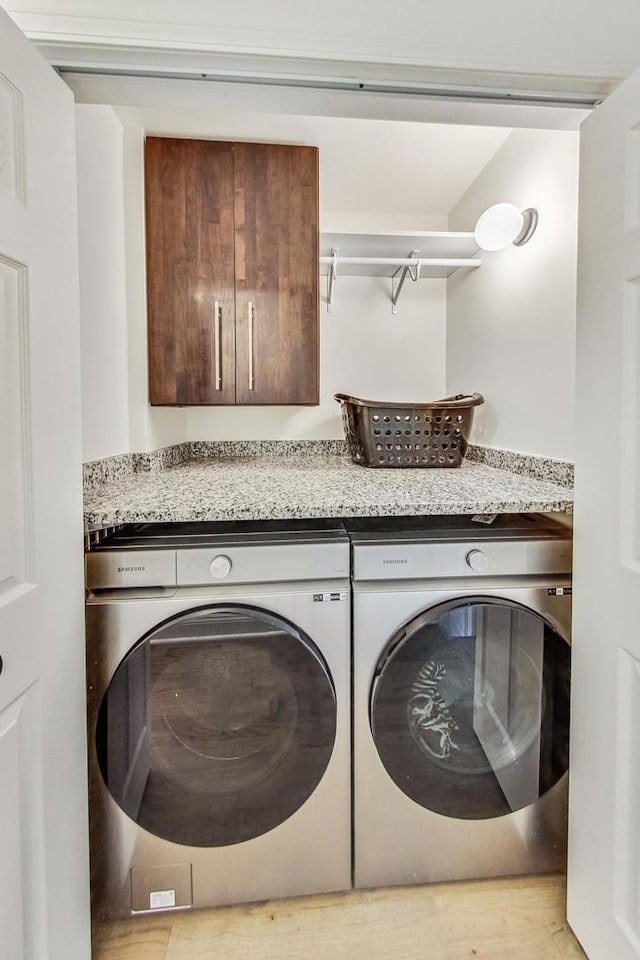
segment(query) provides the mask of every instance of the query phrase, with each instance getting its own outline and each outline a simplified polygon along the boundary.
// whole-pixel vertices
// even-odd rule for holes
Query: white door
[[[80,416],[79,411],[79,340],[74,116],[73,95],[0,9],[0,658],[0,954],[4,960],[86,960],[89,956],[89,926],[84,688]]]
[[[572,732],[568,898],[568,918],[591,960],[625,960],[640,957],[640,71],[628,80],[583,123],[581,142],[578,315],[577,320],[577,407]]]

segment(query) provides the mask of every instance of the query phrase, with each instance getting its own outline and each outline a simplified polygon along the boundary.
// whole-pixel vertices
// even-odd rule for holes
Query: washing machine
[[[116,531],[87,555],[87,649],[91,867],[94,920],[159,910],[183,909],[342,889],[351,886],[350,732],[350,625],[349,542],[342,525],[322,520],[254,523],[141,524]]]
[[[571,530],[545,514],[345,521],[352,540],[354,670],[354,885],[364,887],[555,871],[565,868],[570,676]]]

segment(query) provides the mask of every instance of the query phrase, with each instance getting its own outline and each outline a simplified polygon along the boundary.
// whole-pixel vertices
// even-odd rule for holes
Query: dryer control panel
[[[570,528],[548,516],[534,515],[499,516],[496,525],[477,525],[470,516],[403,518],[386,520],[345,522],[353,545],[353,576],[356,581],[468,578],[472,577],[570,575],[572,567],[572,533]]]

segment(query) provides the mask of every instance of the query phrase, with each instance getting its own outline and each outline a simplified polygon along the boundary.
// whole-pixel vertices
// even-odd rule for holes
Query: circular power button
[[[231,560],[227,556],[221,555],[217,555],[212,561],[209,568],[212,576],[216,579],[224,579],[230,573],[232,566]]]
[[[483,551],[478,549],[475,549],[468,552],[466,556],[466,563],[471,569],[477,572],[482,572],[486,571],[489,565],[489,559]]]

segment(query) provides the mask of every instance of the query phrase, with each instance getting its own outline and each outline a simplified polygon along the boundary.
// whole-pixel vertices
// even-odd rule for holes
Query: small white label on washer
[[[167,890],[151,891],[149,895],[149,903],[150,909],[156,909],[167,908],[176,906],[176,893],[175,889]]]
[[[472,521],[477,523],[490,524],[496,519],[497,514],[493,513],[494,514],[477,514],[472,517]]]
[[[347,599],[347,592],[341,591],[340,592],[320,593],[313,594],[313,602],[343,601]]]

